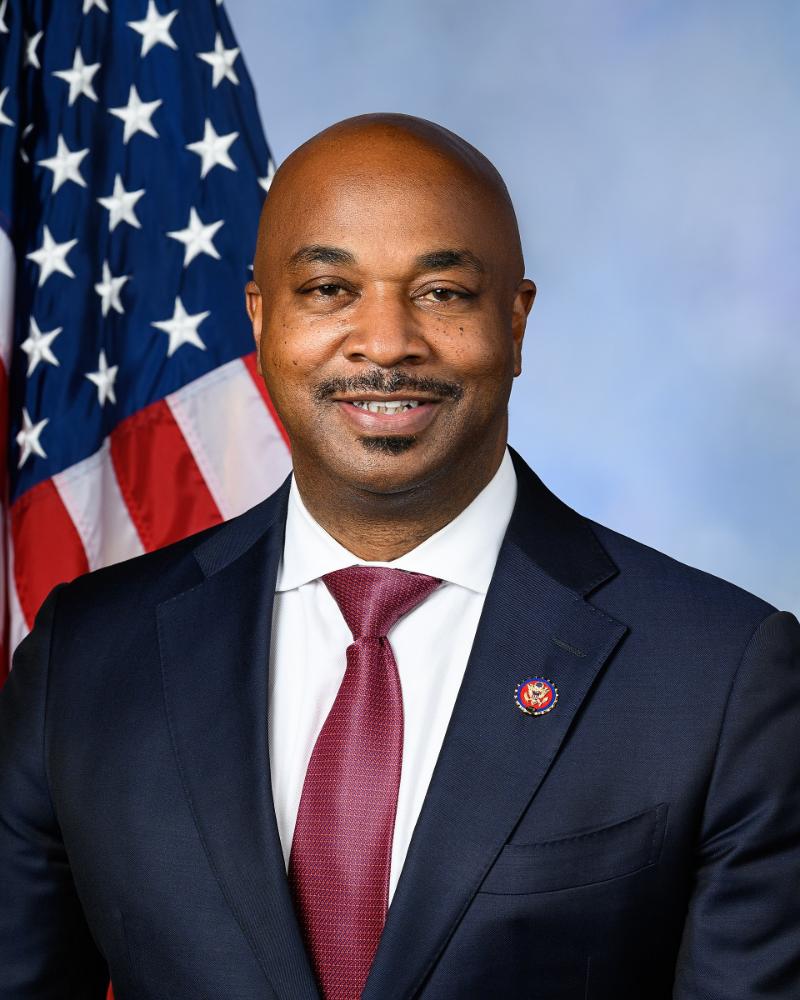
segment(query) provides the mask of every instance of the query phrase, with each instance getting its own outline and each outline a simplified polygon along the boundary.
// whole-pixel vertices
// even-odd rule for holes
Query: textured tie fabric
[[[386,917],[393,833],[402,762],[403,736],[402,694],[397,666],[387,636],[393,625],[437,588],[442,581],[425,575],[380,567],[356,566],[324,575],[323,580],[339,607],[355,641],[346,649],[347,665],[337,696],[314,746],[303,786],[289,862],[289,879],[308,950],[325,1000],[356,1000],[361,995]]]

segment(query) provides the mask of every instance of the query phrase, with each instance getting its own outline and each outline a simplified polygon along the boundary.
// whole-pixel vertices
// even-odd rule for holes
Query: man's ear
[[[259,288],[255,281],[249,280],[245,288],[246,307],[251,323],[256,348],[257,362],[258,373],[263,376],[260,347],[262,328],[262,315],[263,299]]]
[[[516,290],[512,310],[512,333],[514,344],[514,356],[515,360],[514,373],[515,377],[522,373],[522,345],[525,332],[527,317],[532,307],[536,294],[536,287],[533,281],[526,278],[521,281]]]

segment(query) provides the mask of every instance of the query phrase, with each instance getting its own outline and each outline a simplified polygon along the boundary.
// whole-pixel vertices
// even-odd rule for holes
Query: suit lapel
[[[288,482],[273,498],[235,522],[225,526],[194,552],[205,577],[202,583],[160,605],[157,611],[165,699],[171,734],[189,804],[211,866],[230,907],[275,993],[280,997],[317,998],[318,994],[290,899],[272,799],[267,736],[267,687],[271,618],[275,584],[282,547]]]
[[[627,629],[588,604],[581,596],[617,572],[585,522],[552,495],[515,455],[519,487],[518,500],[486,599],[472,651],[434,774],[418,821],[362,1000],[412,996],[430,971],[490,867],[538,789],[599,671]],[[556,684],[560,696],[553,711],[537,718],[523,714],[514,704],[515,685],[533,676],[543,676]]]
[[[363,996],[364,1000],[412,996],[434,964],[485,875],[541,783],[599,671],[627,629],[588,604],[583,597],[617,571],[585,522],[550,493],[513,452],[519,485],[518,499],[487,597],[469,662]],[[229,905],[278,997],[319,1000],[290,897],[272,799],[267,736],[267,680],[273,595],[282,548],[288,482],[273,498],[219,530],[194,552],[204,581],[160,605],[157,612],[167,717],[188,801],[212,868]],[[540,674],[557,684],[560,699],[552,712],[540,717],[526,716],[514,706],[514,689],[522,680]]]

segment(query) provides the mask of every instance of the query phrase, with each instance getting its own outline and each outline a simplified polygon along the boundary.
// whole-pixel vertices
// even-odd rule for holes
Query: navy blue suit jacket
[[[800,627],[795,618],[738,589],[586,520],[563,505],[516,456],[519,494],[446,736],[363,996],[368,1000],[483,998],[559,1000],[799,1000],[800,987]],[[310,1000],[318,994],[291,905],[271,796],[266,727],[271,608],[283,537],[288,486],[239,518],[161,551],[81,578],[51,594],[18,654],[0,703],[0,998],[102,998],[109,972],[119,1000]],[[515,685],[538,674],[558,685],[559,702],[547,716],[527,717],[514,704]]]

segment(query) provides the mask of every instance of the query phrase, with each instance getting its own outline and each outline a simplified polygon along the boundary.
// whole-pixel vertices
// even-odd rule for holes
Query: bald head
[[[456,134],[430,121],[408,115],[381,113],[353,117],[330,126],[297,148],[281,165],[273,179],[260,219],[254,273],[256,281],[263,291],[269,280],[269,269],[301,220],[306,221],[314,203],[314,192],[329,191],[332,186],[349,190],[352,194],[385,191],[397,194],[405,188],[404,201],[413,212],[412,188],[454,199],[464,210],[483,217],[491,227],[502,258],[498,263],[515,285],[523,278],[524,267],[517,221],[506,185],[494,165],[478,150]]]
[[[349,119],[323,131],[294,152],[276,173],[262,213],[254,275],[245,292],[262,376],[291,442],[294,477],[311,512],[339,540],[353,518],[352,551],[360,553],[366,508],[376,520],[376,553],[363,558],[393,558],[405,550],[411,506],[422,516],[421,539],[457,514],[493,476],[504,454],[507,432],[507,403],[513,379],[521,370],[522,341],[536,286],[525,277],[516,219],[506,187],[492,163],[461,138],[433,123],[405,116],[382,114]]]

